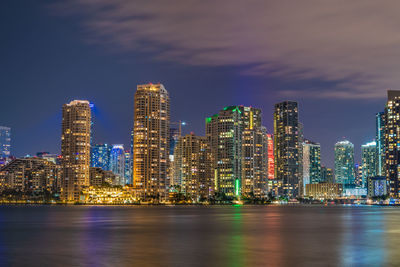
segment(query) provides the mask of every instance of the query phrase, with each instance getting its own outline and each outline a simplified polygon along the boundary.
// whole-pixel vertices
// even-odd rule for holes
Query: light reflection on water
[[[400,245],[400,209],[391,207],[346,206],[231,206],[196,207],[192,206],[160,207],[42,206],[2,206],[0,210],[0,265],[25,266],[29,265],[40,266],[221,266],[367,266],[400,265],[400,256],[398,252]]]

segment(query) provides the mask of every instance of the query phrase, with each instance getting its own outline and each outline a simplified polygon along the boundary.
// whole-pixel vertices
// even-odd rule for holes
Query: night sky
[[[283,100],[295,100],[299,102],[300,121],[304,124],[304,138],[321,143],[322,163],[333,168],[333,147],[335,142],[345,137],[356,145],[356,162],[360,162],[360,145],[375,138],[375,113],[384,109],[387,88],[398,89],[400,60],[400,19],[398,12],[400,5],[397,1],[277,1],[215,1],[169,0],[141,1],[76,0],[68,1],[3,1],[0,10],[0,86],[1,90],[0,125],[12,127],[12,155],[22,156],[40,151],[60,153],[61,109],[63,104],[75,99],[86,99],[94,103],[94,142],[129,145],[130,132],[133,122],[133,98],[137,83],[162,82],[170,94],[172,121],[184,120],[188,122],[183,131],[204,135],[204,119],[228,105],[249,105],[263,109],[263,121],[269,132],[273,132],[273,104]]]

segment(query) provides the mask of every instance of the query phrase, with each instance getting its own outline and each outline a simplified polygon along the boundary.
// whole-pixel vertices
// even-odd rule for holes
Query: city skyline
[[[398,74],[400,54],[399,17],[400,2],[393,0],[280,1],[266,0],[237,1],[227,0],[114,0],[23,0],[3,2],[0,9],[0,224],[1,233],[0,266],[380,266],[400,266],[399,242],[400,196],[400,78]]]
[[[85,20],[84,16],[78,16],[76,22],[68,16],[60,16],[58,11],[41,2],[38,6],[25,5],[29,11],[23,17],[19,10],[20,6],[7,2],[2,19],[10,26],[3,32],[7,41],[1,44],[5,53],[0,64],[10,74],[3,78],[4,97],[8,100],[0,108],[0,124],[13,128],[12,146],[14,154],[19,157],[29,154],[33,155],[38,151],[60,152],[58,146],[60,131],[58,123],[61,117],[60,105],[74,99],[87,99],[95,104],[94,119],[96,130],[95,143],[109,143],[129,145],[132,114],[132,98],[136,85],[150,81],[163,83],[169,90],[172,102],[171,121],[185,120],[189,125],[182,130],[200,134],[204,132],[204,119],[211,112],[230,105],[254,106],[263,110],[263,123],[271,133],[273,126],[273,104],[289,99],[299,102],[299,121],[305,125],[304,136],[321,144],[321,163],[333,169],[334,162],[333,145],[343,137],[354,143],[356,162],[361,163],[361,145],[375,137],[375,128],[370,116],[383,110],[386,95],[384,91],[389,86],[383,85],[372,99],[339,99],[332,97],[315,98],[307,94],[287,94],[287,90],[302,92],[310,87],[316,90],[337,92],[330,83],[319,79],[297,80],[291,76],[279,77],[267,74],[263,77],[242,74],[249,68],[245,66],[232,67],[220,66],[195,66],[169,62],[148,56],[140,51],[122,51],[112,46],[108,48],[86,41],[81,22]],[[31,35],[15,36],[14,32],[23,29],[28,22]],[[185,93],[189,90],[194,100],[187,101]],[[31,48],[21,53],[22,44],[27,45]],[[21,101],[17,101],[19,94],[23,94],[27,97]],[[63,30],[63,35],[53,29],[56,27]],[[36,110],[27,114],[26,110]],[[45,134],[47,139],[40,138]]]

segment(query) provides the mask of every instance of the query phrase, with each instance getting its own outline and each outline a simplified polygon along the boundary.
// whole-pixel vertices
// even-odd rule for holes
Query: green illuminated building
[[[206,119],[206,135],[210,143],[212,156],[212,168],[214,171],[214,185],[216,192],[224,194],[229,197],[238,197],[244,194],[253,194],[266,195],[267,159],[267,152],[266,131],[261,128],[261,110],[253,107],[235,106],[227,106],[217,114]]]
[[[385,124],[385,114],[384,112],[380,112],[376,114],[376,139],[377,159],[377,175],[381,176],[385,176]]]

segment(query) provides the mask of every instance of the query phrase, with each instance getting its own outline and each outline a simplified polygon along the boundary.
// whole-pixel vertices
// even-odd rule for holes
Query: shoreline
[[[241,204],[229,203],[207,204],[196,203],[172,204],[166,204],[162,203],[156,204],[125,203],[55,203],[33,202],[23,202],[25,203],[17,202],[0,202],[0,206],[66,206],[70,207],[75,206],[120,206],[150,207],[163,206],[165,207],[186,206],[208,207],[215,206],[325,206],[372,206],[391,207],[395,207],[400,206],[400,204],[378,204],[356,203],[279,203],[257,204]]]

